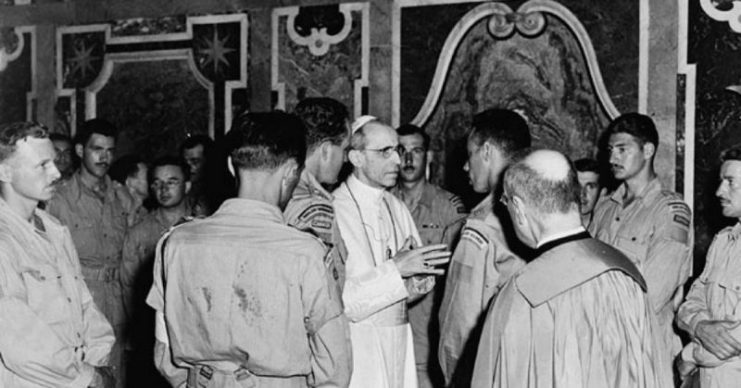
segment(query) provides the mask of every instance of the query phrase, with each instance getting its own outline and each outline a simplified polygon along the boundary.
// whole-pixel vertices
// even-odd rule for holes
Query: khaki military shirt
[[[704,270],[698,279],[694,281],[685,301],[680,307],[677,314],[678,326],[693,337],[698,323],[704,320],[741,320],[741,223],[734,226],[725,228],[716,235],[709,249]],[[716,388],[736,386],[741,380],[741,357],[736,356],[720,362],[717,366],[700,368],[700,387]],[[738,342],[741,338],[735,337]]]
[[[681,350],[681,344],[672,327],[675,312],[682,300],[682,287],[691,274],[693,237],[691,212],[678,194],[662,189],[658,179],[654,179],[629,203],[624,203],[625,185],[621,185],[613,194],[600,200],[595,208],[594,215],[589,231],[594,237],[619,249],[639,268],[647,282],[649,300],[656,313],[664,348],[671,359]]]
[[[9,208],[4,200],[0,199],[0,357],[0,387],[17,388],[44,387],[67,387],[84,388],[91,384],[95,367],[105,365],[114,340],[113,330],[94,302],[82,277],[75,249],[67,229],[41,210],[36,209],[33,223],[24,220]]]
[[[439,315],[441,334],[438,357],[447,383],[452,382],[454,374],[464,380],[469,379],[475,356],[482,315],[486,313],[490,302],[514,273],[526,263],[511,251],[508,245],[500,222],[493,212],[493,196],[489,195],[472,210],[463,228],[448,271],[444,295]],[[459,365],[466,370],[456,371]],[[466,345],[470,343],[475,346]]]
[[[257,386],[267,378],[272,387],[321,386],[346,386],[349,382],[351,365],[348,324],[342,310],[334,279],[328,276],[324,262],[325,248],[318,239],[287,225],[280,210],[275,206],[259,201],[235,198],[228,200],[209,218],[181,224],[162,239],[156,253],[153,286],[146,302],[159,312],[164,313],[172,359],[182,372],[167,372],[174,387],[183,382],[188,371],[206,366],[215,371],[210,379],[223,378],[240,369],[240,375],[214,386],[226,387],[249,386],[249,381],[235,380],[239,378],[255,379]],[[167,369],[168,365],[157,365],[160,370]]]
[[[133,201],[124,187],[106,177],[106,190],[100,196],[82,182],[79,171],[61,186],[56,194],[48,204],[47,210],[69,228],[83,267],[97,269],[110,266],[119,267],[124,238],[127,230],[129,214],[134,210]]]
[[[99,194],[83,184],[79,171],[60,187],[48,205],[48,211],[68,227],[78,253],[83,275],[97,305],[117,331],[122,327],[125,317],[119,274],[123,242],[128,226],[129,215],[134,209],[134,203],[125,187],[106,177],[106,190]],[[114,353],[118,351],[116,346]]]
[[[162,236],[172,225],[166,218],[161,209],[157,209],[145,216],[139,223],[129,230],[124,241],[120,276],[127,309],[127,316],[131,319],[134,299],[143,300],[151,285],[152,264],[154,260],[155,247],[158,241]],[[141,294],[141,298],[136,296]]]
[[[327,267],[340,289],[340,295],[345,279],[345,263],[347,256],[347,249],[338,229],[332,202],[334,196],[326,191],[310,172],[304,170],[292,197],[284,211],[284,215],[288,224],[301,230],[310,232],[321,239],[329,251],[325,258]]]
[[[458,196],[428,182],[424,182],[421,195],[409,209],[411,213],[423,244],[427,245],[444,243],[453,249],[467,215],[466,209]],[[444,283],[439,281],[435,289],[410,305],[408,309],[409,321],[412,328],[414,342],[415,358],[419,370],[427,370],[438,364],[437,357],[437,345],[439,338],[439,326],[437,320],[438,311]],[[432,386],[428,372],[418,376],[421,385]],[[391,190],[394,195],[403,200],[402,189],[398,186]]]

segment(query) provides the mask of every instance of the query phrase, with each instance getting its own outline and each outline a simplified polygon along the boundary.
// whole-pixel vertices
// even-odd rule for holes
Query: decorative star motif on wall
[[[93,62],[97,61],[99,57],[92,55],[93,47],[85,47],[84,42],[74,49],[74,55],[69,60],[72,66],[71,70],[71,74],[81,73],[82,79],[87,76],[88,71],[94,72]]]
[[[204,67],[210,63],[213,64],[213,69],[214,73],[219,73],[219,67],[222,63],[228,67],[230,62],[226,59],[226,55],[237,50],[226,46],[230,38],[227,34],[223,39],[219,39],[218,30],[214,28],[213,36],[211,40],[203,40],[205,47],[198,50],[200,54],[205,57]]]

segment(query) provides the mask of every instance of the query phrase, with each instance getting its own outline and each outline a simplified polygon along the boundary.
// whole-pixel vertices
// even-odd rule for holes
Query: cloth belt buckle
[[[114,267],[107,267],[102,269],[103,273],[102,276],[104,281],[107,282],[112,282],[118,280],[118,268]]]
[[[214,377],[214,374],[220,372],[207,365],[196,365],[188,375],[194,377],[191,381],[190,385],[187,387],[200,388],[210,387],[211,381]],[[241,367],[233,372],[225,372],[228,374],[233,374],[234,379],[239,382],[243,381],[242,386],[249,388],[255,387],[257,382],[253,380],[249,381],[245,381],[251,378],[253,374],[244,368]]]

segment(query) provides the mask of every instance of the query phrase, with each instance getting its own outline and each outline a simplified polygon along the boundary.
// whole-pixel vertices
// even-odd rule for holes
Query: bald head
[[[530,208],[543,215],[562,213],[579,212],[580,194],[580,188],[575,171],[572,167],[570,162],[562,153],[552,150],[531,150],[526,153],[507,169],[504,179],[504,186],[509,195],[518,197]]]
[[[536,150],[527,155],[522,161],[545,179],[553,181],[565,180],[567,177],[571,168],[569,161],[563,154],[553,150]]]

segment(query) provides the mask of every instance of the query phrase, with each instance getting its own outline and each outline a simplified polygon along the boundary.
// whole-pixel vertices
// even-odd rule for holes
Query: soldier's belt
[[[188,370],[187,388],[198,388],[221,387],[225,385],[226,381],[230,380],[240,382],[241,387],[252,387],[256,386],[256,381],[252,378],[254,375],[244,368],[240,367],[233,371],[229,371],[218,369],[208,365],[201,365],[197,364]]]
[[[96,280],[106,282],[110,282],[119,281],[120,277],[119,267],[112,267],[92,268],[82,267],[81,272],[85,279],[92,280]]]

